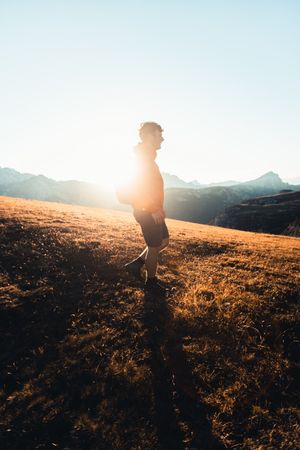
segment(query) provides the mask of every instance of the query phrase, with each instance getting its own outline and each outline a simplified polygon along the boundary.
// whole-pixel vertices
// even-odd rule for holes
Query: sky
[[[160,123],[164,130],[164,142],[156,158],[161,170],[178,176],[186,181],[197,180],[201,183],[229,180],[244,181],[256,178],[269,171],[277,173],[284,179],[300,177],[300,26],[300,2],[296,0],[194,0],[134,1],[70,0],[32,1],[0,0],[0,167],[9,167],[24,172],[44,175],[57,180],[75,179],[100,184],[116,184],[125,177],[133,161],[133,146],[137,144],[139,123],[150,120]]]

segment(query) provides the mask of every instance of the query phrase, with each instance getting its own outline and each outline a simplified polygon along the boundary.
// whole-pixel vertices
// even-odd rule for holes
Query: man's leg
[[[162,243],[160,247],[159,248],[159,252],[163,251],[169,244],[169,238],[164,238],[162,241]]]
[[[148,247],[148,250],[145,262],[147,274],[147,279],[152,278],[154,278],[156,274],[158,260],[158,256],[160,247]]]
[[[146,258],[147,258],[148,248],[147,246],[139,256],[138,256],[137,260],[141,260],[145,262]],[[168,246],[169,242],[169,238],[164,238],[161,245],[159,248],[159,252],[160,252],[166,248]]]
[[[156,277],[157,266],[158,264],[158,254],[168,246],[169,240],[170,239],[167,238],[163,239],[162,244],[158,247],[148,247],[148,250],[146,256],[145,262],[147,273],[147,279]]]
[[[136,260],[144,261],[145,262],[147,257],[148,249],[148,245],[138,257]],[[160,247],[158,247],[158,251],[160,252],[166,248],[169,244],[169,238],[164,238]]]
[[[148,249],[148,245],[139,256],[137,259],[141,260],[145,262],[147,255]]]
[[[141,269],[144,264],[146,265],[147,279],[155,277],[157,268],[158,258],[158,254],[162,251],[168,246],[169,242],[169,238],[164,238],[160,246],[158,247],[151,247],[147,246],[138,257],[129,263],[125,265],[125,268],[131,273],[138,278],[141,278]]]

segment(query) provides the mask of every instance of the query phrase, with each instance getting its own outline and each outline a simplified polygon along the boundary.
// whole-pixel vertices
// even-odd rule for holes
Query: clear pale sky
[[[69,0],[30,1],[0,0],[0,166],[37,174],[43,174],[57,180],[75,179],[100,183],[111,183],[121,176],[132,157],[132,148],[138,141],[137,129],[140,122],[150,120],[158,121],[165,130],[165,139],[157,161],[163,171],[175,174],[186,180],[198,179],[201,183],[233,179],[239,181],[253,179],[272,169],[284,179],[300,176],[300,0],[213,0],[115,1]]]

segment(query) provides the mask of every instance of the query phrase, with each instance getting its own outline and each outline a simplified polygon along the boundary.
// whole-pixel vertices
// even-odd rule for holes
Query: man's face
[[[154,149],[157,150],[161,148],[161,145],[164,140],[164,139],[162,136],[162,131],[161,131],[157,129],[150,135],[151,137],[151,143]]]

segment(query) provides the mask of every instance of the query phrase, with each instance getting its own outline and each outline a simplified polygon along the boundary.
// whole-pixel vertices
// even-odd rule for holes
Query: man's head
[[[141,124],[139,131],[139,135],[143,144],[148,147],[156,151],[156,150],[160,149],[161,145],[164,140],[162,136],[163,129],[160,125],[154,122],[145,122]]]

